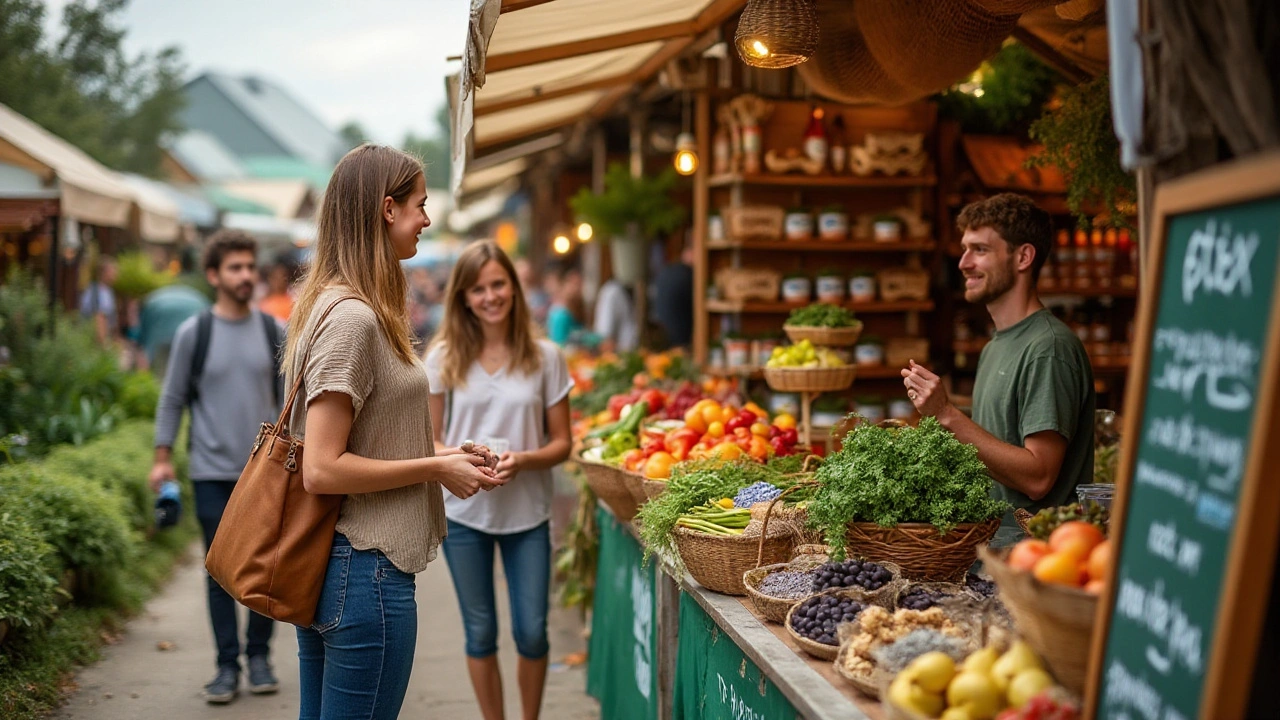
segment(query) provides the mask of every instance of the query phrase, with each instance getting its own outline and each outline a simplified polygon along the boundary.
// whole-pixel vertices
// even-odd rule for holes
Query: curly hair
[[[219,270],[226,255],[232,252],[248,251],[256,254],[258,244],[254,237],[246,232],[234,229],[222,229],[215,233],[208,239],[204,252],[204,270]]]
[[[1012,193],[1002,193],[970,204],[963,208],[957,218],[958,229],[962,232],[990,227],[1014,249],[1024,244],[1031,244],[1035,253],[1032,268],[1032,281],[1037,280],[1052,248],[1052,225],[1049,213],[1039,207],[1028,197]]]

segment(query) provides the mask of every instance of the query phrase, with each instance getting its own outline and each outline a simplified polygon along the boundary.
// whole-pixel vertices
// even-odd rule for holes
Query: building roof
[[[317,166],[332,167],[347,148],[340,135],[331,129],[310,110],[275,83],[257,76],[236,77],[209,71],[187,84],[188,88],[197,83],[207,82],[277,144],[289,155]]]
[[[249,177],[270,180],[305,180],[318,192],[322,192],[327,186],[333,168],[333,164],[318,165],[296,158],[285,156],[253,156],[243,158],[243,163]]]
[[[222,183],[221,188],[226,192],[272,209],[275,216],[282,219],[296,219],[308,216],[314,208],[316,200],[316,194],[307,182],[298,180],[268,180],[251,179]]]
[[[248,174],[240,160],[213,135],[202,130],[188,129],[181,134],[172,138],[168,144],[169,153],[181,164],[186,171],[203,181],[219,181],[245,178]]]

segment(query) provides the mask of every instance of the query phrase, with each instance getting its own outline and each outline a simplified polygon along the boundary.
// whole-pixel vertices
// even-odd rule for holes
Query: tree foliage
[[[179,49],[171,47],[129,58],[122,47],[126,32],[118,21],[129,0],[75,0],[64,8],[59,37],[46,36],[44,29],[45,6],[38,0],[0,0],[0,101],[110,167],[154,176],[159,174],[161,156],[160,141],[164,135],[182,130],[178,115],[183,108],[182,78],[185,71]]]
[[[407,134],[400,148],[424,160],[429,187],[445,187],[449,185],[451,162],[451,136],[448,103],[438,109],[435,117],[436,127],[433,136],[420,136],[410,130]]]

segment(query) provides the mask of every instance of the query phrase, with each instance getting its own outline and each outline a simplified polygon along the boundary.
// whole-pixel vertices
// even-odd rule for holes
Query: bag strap
[[[274,403],[279,404],[282,398],[281,358],[283,337],[274,317],[264,312],[257,311],[269,346],[273,371],[273,379],[272,386]]]
[[[203,372],[210,346],[213,320],[213,313],[207,308],[198,313],[196,327],[196,339],[191,361],[189,376],[187,398],[189,406],[193,406],[199,397],[199,389],[198,384]]]
[[[321,314],[309,339],[296,377],[282,409],[279,417],[274,427],[277,435],[286,427],[285,421],[290,416],[305,373],[306,366],[315,341],[325,320],[338,304],[346,300],[352,299],[359,300],[357,295],[344,295],[331,303]]]

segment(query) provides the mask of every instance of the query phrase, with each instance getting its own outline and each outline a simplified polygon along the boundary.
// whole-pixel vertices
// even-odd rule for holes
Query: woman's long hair
[[[343,286],[366,303],[376,314],[381,330],[397,356],[407,363],[415,361],[407,305],[407,281],[391,243],[383,215],[383,199],[388,196],[402,204],[413,191],[418,177],[423,175],[422,163],[410,155],[390,147],[365,144],[349,152],[334,169],[319,210],[314,256],[301,282],[299,294],[289,322],[284,365],[291,372],[299,349],[305,341],[303,331],[320,295],[333,286]]]
[[[528,374],[536,373],[541,367],[541,356],[535,340],[535,333],[525,296],[513,264],[504,251],[494,242],[485,240],[472,243],[462,252],[452,270],[446,290],[444,322],[430,346],[442,348],[441,374],[447,390],[463,386],[469,369],[478,360],[484,345],[483,332],[479,320],[467,306],[465,299],[466,292],[477,282],[482,269],[489,261],[497,261],[508,275],[513,294],[507,339],[511,352],[510,369],[519,369]]]

